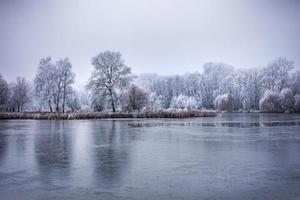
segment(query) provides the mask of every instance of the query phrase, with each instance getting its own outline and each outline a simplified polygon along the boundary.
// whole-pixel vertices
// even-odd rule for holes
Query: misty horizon
[[[132,0],[124,2],[116,1],[105,2],[101,1],[78,1],[74,2],[68,1],[45,1],[41,2],[33,0],[21,1],[9,1],[5,0],[0,2],[0,22],[1,28],[0,39],[1,43],[0,52],[0,67],[2,76],[9,81],[14,81],[16,76],[23,76],[30,81],[34,78],[40,59],[49,56],[56,60],[68,57],[76,75],[76,84],[81,85],[87,82],[92,70],[91,59],[99,53],[107,50],[118,51],[122,54],[126,64],[131,67],[134,74],[155,73],[161,75],[172,75],[200,71],[204,63],[211,62],[219,62],[234,66],[236,69],[245,68],[263,67],[279,57],[285,57],[295,62],[295,67],[299,68],[300,58],[300,46],[298,38],[300,34],[300,25],[296,22],[300,17],[299,9],[300,3],[296,1],[229,1],[225,2],[209,1],[153,1],[149,2]]]

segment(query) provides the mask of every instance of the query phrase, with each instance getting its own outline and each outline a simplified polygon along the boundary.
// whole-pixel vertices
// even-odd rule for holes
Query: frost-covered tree
[[[281,90],[280,94],[280,98],[281,108],[282,108],[284,112],[291,112],[293,110],[295,98],[294,97],[291,89],[289,88],[285,88]]]
[[[214,99],[218,94],[218,90],[220,86],[221,81],[229,74],[233,72],[234,68],[232,66],[221,63],[205,63],[203,67],[203,77],[201,81],[202,95],[202,105],[207,108],[213,108],[213,105]]]
[[[41,111],[43,105],[47,105],[48,106],[50,111],[53,112],[53,105],[55,101],[55,91],[56,87],[55,86],[56,76],[56,72],[54,64],[51,61],[51,57],[41,58],[39,65],[34,81],[35,89],[35,93],[38,97],[40,100],[40,109]]]
[[[263,69],[261,73],[261,82],[264,89],[279,92],[284,88],[289,86],[290,80],[290,73],[291,71],[294,67],[294,62],[286,59],[286,58],[281,57],[272,62],[264,68]]]
[[[8,84],[3,78],[1,74],[0,75],[0,111],[3,111],[7,109],[7,104],[10,96],[10,92]]]
[[[92,110],[91,106],[91,102],[90,93],[85,89],[87,88],[83,87],[77,90],[78,97],[80,102],[80,110],[84,112],[87,112]]]
[[[291,88],[293,92],[293,94],[300,94],[300,70],[296,70],[296,71],[292,73],[291,78]]]
[[[75,76],[71,70],[72,66],[68,58],[58,60],[54,65],[50,57],[45,58],[41,59],[34,82],[36,95],[40,98],[40,110],[43,105],[47,105],[52,113],[55,108],[55,112],[65,111],[65,107],[68,96],[72,93],[72,86],[74,82]]]
[[[195,97],[191,96],[189,96],[187,100],[186,106],[187,110],[194,110],[198,109],[198,104]]]
[[[195,98],[193,96],[189,96],[191,97],[181,94],[176,97],[173,97],[172,99],[170,108],[175,109],[183,109],[192,110],[197,109],[197,104]]]
[[[259,102],[259,109],[264,112],[282,112],[282,109],[280,99],[280,94],[276,92],[269,90],[267,90],[262,97]]]
[[[245,110],[255,109],[258,110],[259,108],[259,102],[261,94],[261,87],[260,82],[259,73],[257,69],[250,69],[245,71],[244,72],[243,80],[244,79],[241,89],[240,94],[241,92],[242,109]]]
[[[119,96],[120,90],[128,87],[131,80],[132,80],[133,76],[131,72],[131,68],[127,66],[122,58],[121,54],[118,52],[105,51],[105,52],[98,54],[96,57],[92,58],[92,64],[94,67],[94,71],[93,71],[88,84],[88,88],[95,92],[91,93],[100,93],[106,97],[110,103],[113,112],[117,111],[116,110],[116,106]]]
[[[231,94],[221,94],[223,95],[219,95],[215,98],[214,103],[214,105],[217,110],[226,111],[230,112],[233,111],[233,106],[234,102],[233,98]]]
[[[15,82],[12,85],[12,95],[10,100],[11,102],[13,112],[14,111],[20,112],[24,111],[24,108],[26,104],[30,101],[29,95],[30,89],[29,85],[24,77],[23,78],[19,77],[17,77]]]
[[[230,95],[232,98],[233,103],[232,105],[234,110],[237,110],[242,107],[242,99],[243,97],[241,92],[242,92],[243,85],[245,85],[245,80],[244,75],[245,74],[240,71],[236,71],[238,72],[233,72],[227,75],[220,83],[219,89],[215,92],[218,94],[230,94]]]
[[[171,103],[170,108],[175,109],[183,109],[187,108],[187,104],[188,100],[189,97],[185,95],[180,94],[179,96],[174,96],[172,99]]]
[[[65,105],[67,100],[70,101],[74,100],[74,95],[77,96],[75,95],[77,94],[72,95],[72,92],[75,90],[72,90],[72,86],[75,81],[75,75],[72,71],[72,66],[68,58],[64,58],[57,61],[56,64],[57,77],[56,78],[58,82],[57,83],[57,90],[58,88],[57,94],[58,96],[56,104],[56,111],[60,111],[60,99],[62,102],[61,101],[62,107],[62,112],[65,112]],[[71,99],[72,100],[68,100],[69,94]]]
[[[202,104],[202,100],[201,85],[201,74],[197,72],[193,73],[184,75],[184,89],[183,93],[188,96],[190,97],[190,104],[194,104],[195,105],[190,105],[191,109],[194,109],[201,108]]]
[[[146,106],[146,110],[151,111],[157,111],[161,110],[163,106],[162,105],[162,98],[163,100],[162,96],[158,95],[154,92],[153,92],[151,93],[150,93],[147,105]]]

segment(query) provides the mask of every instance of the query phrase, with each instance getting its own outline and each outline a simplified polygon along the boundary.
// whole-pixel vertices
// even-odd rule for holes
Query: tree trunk
[[[62,111],[64,114],[65,110],[65,105],[66,91],[66,86],[64,86],[63,99]]]
[[[111,102],[113,112],[117,111],[115,109],[115,107],[114,102],[112,100],[112,104]]]
[[[115,102],[114,102],[112,90],[109,90],[110,95],[111,99],[111,104],[113,112],[117,111],[115,109]]]
[[[60,101],[59,91],[56,97],[56,95],[54,96],[55,102],[54,101],[55,107],[55,111],[58,112],[59,112],[59,99]]]
[[[65,98],[63,98],[62,113],[63,112],[64,114],[65,110]]]
[[[51,100],[48,100],[48,104],[50,109],[51,114],[53,112],[51,104]]]
[[[59,105],[57,103],[56,107],[55,111],[56,109],[56,112],[59,112]]]

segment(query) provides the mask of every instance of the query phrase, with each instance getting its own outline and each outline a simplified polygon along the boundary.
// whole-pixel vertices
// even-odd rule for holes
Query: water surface
[[[127,199],[267,199],[300,199],[300,115],[266,114],[254,114],[224,114],[214,118],[170,119],[106,120],[76,120],[72,121],[22,120],[0,121],[0,200],[21,199]]]

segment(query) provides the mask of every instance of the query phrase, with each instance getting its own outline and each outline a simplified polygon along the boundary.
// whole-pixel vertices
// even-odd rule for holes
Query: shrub
[[[266,90],[262,98],[260,99],[259,104],[259,109],[264,112],[282,112],[282,110],[280,102],[280,97],[279,93],[270,90]]]
[[[188,96],[180,94],[180,95],[176,97],[176,96],[172,98],[170,108],[173,109],[182,109],[193,110],[197,108],[197,103],[194,97],[192,96]]]
[[[125,106],[125,110],[128,111],[132,112],[133,111],[137,111],[139,112],[147,105],[148,101],[149,98],[147,93],[143,90],[137,86],[135,85],[131,85],[131,87],[130,87],[127,95],[125,98],[126,105]]]
[[[224,94],[222,95],[218,95],[215,99],[214,103],[215,109],[223,111],[229,111],[229,112],[233,111],[233,98],[231,94]]]

